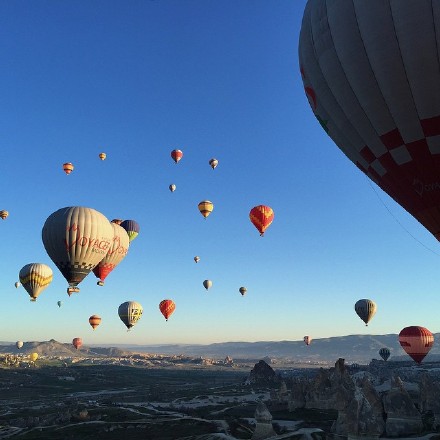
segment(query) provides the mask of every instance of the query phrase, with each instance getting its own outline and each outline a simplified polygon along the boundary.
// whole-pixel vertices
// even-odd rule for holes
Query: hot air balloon
[[[129,330],[134,326],[141,317],[143,312],[143,308],[138,302],[132,301],[128,301],[121,304],[118,309],[118,314],[120,318]]]
[[[56,265],[69,284],[67,291],[69,295],[79,291],[78,285],[107,254],[113,241],[114,233],[112,226],[106,217],[94,209],[83,207],[65,207],[51,214],[47,219],[42,230],[42,238],[44,246],[49,256]]]
[[[21,285],[21,283],[17,281],[18,282],[15,282],[14,286],[16,287],[14,288],[19,288]]]
[[[6,210],[0,210],[0,218],[4,220],[9,216],[9,212]]]
[[[205,218],[209,216],[209,215],[213,210],[214,206],[212,202],[208,200],[204,200],[206,201],[203,201],[198,204],[198,208],[200,212],[203,216]]]
[[[111,271],[124,259],[127,254],[129,246],[129,237],[125,229],[115,223],[110,223],[114,233],[113,239],[109,251],[93,270],[93,274],[100,279],[97,284],[103,287],[104,281]]]
[[[100,324],[102,319],[97,315],[91,315],[89,319],[89,323],[93,329],[94,330]]]
[[[216,168],[218,164],[218,160],[214,158],[212,158],[211,160],[210,158],[209,164],[213,170],[214,169]]]
[[[240,287],[239,290],[240,294],[243,296],[246,294],[247,290],[247,288],[245,287]]]
[[[38,359],[39,356],[38,353],[35,352],[31,354],[30,357],[31,361],[34,362]]]
[[[180,150],[176,149],[171,151],[171,156],[174,161],[176,164],[181,160],[183,156],[183,152]]]
[[[62,305],[62,301],[57,301],[58,308],[59,307],[63,306]]]
[[[303,341],[304,339],[304,343],[308,346],[311,344],[312,338],[309,336],[304,336]]]
[[[266,229],[270,226],[273,221],[274,217],[274,213],[272,209],[268,206],[262,205],[258,205],[251,209],[249,216],[251,221],[260,233],[260,236],[263,236]]]
[[[100,154],[99,152],[99,157],[103,162],[106,158],[106,153],[101,152]]]
[[[120,224],[124,221],[121,219],[114,219],[110,221],[112,222],[110,223],[114,223],[118,225],[122,225]]]
[[[175,310],[176,307],[174,301],[169,299],[164,299],[166,300],[161,301],[159,305],[159,309],[165,318],[167,322],[168,320],[168,319],[172,314]]]
[[[174,192],[176,189],[176,185],[174,184],[170,184],[169,186],[169,190],[172,192]]]
[[[129,237],[130,242],[134,240],[138,235],[140,231],[140,227],[138,223],[134,220],[125,220],[119,225],[125,229]]]
[[[404,327],[399,334],[399,343],[405,351],[416,363],[420,364],[422,361],[432,348],[434,341],[434,335],[427,329],[420,326],[411,326],[409,327]]]
[[[438,37],[436,31],[440,26],[440,16],[437,12],[436,2],[386,1],[369,2],[361,1],[341,1],[329,3],[325,0],[309,0],[305,9],[299,43],[300,68],[306,94],[313,112],[322,127],[346,156],[363,172],[415,218],[438,239],[440,239],[440,168],[438,140],[440,133],[440,71],[438,67]]]
[[[26,265],[20,270],[19,275],[20,282],[31,297],[31,301],[35,301],[42,291],[45,290],[52,281],[53,277],[53,273],[51,268],[45,264],[37,263],[31,263]]]
[[[77,337],[72,340],[72,345],[78,350],[83,344],[82,339],[78,337]]]
[[[199,256],[195,256],[194,259],[195,263],[198,263],[200,261],[200,257]]]
[[[377,306],[375,302],[369,299],[359,299],[355,304],[355,310],[358,316],[364,321],[367,326],[369,322],[372,319],[375,314],[377,310]]]
[[[63,168],[64,172],[68,175],[69,174],[73,171],[74,167],[72,163],[68,162],[63,164]]]
[[[203,285],[205,288],[207,290],[211,288],[213,283],[212,282],[211,280],[204,280],[203,283]]]
[[[24,344],[23,341],[17,341],[16,344],[17,349],[21,349],[22,348]]]
[[[388,348],[384,347],[379,350],[379,354],[384,361],[387,361],[390,356],[390,350]]]

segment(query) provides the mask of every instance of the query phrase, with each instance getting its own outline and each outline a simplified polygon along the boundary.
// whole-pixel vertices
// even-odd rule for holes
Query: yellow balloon
[[[35,352],[31,354],[30,357],[31,361],[34,362],[38,359],[38,353]]]

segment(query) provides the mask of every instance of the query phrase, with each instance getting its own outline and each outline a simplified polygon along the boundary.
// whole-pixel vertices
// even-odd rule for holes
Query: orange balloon
[[[260,233],[260,236],[263,236],[266,229],[270,226],[273,221],[274,217],[274,213],[272,209],[268,206],[263,205],[259,205],[253,208],[252,208],[249,214],[250,220]]]
[[[176,307],[174,301],[169,299],[168,299],[161,301],[159,305],[159,309],[165,318],[167,322],[168,320],[168,319],[175,310]]]
[[[64,163],[63,166],[63,170],[64,170],[66,174],[70,174],[73,171],[74,167],[72,163]]]
[[[97,315],[91,315],[89,319],[89,324],[92,326],[93,330],[100,324],[102,319]]]
[[[72,342],[73,346],[78,350],[82,345],[82,339],[77,337],[78,338],[74,338]]]
[[[410,326],[410,327],[403,328],[399,334],[399,343],[405,351],[416,363],[420,364],[422,361],[432,348],[434,341],[434,336],[428,329],[418,326]]]

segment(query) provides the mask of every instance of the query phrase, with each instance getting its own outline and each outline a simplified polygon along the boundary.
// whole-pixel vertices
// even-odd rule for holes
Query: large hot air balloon
[[[44,246],[49,256],[69,283],[68,294],[79,291],[78,285],[106,255],[111,247],[114,234],[112,226],[106,217],[94,209],[83,207],[66,207],[55,212],[48,217],[42,229],[42,238]]]
[[[247,288],[245,287],[240,287],[239,290],[240,294],[243,296],[246,294],[247,290]]]
[[[313,339],[309,336],[304,336],[303,341],[304,339],[304,343],[308,346],[311,344],[312,340]]]
[[[132,301],[128,301],[121,304],[118,309],[118,314],[120,318],[129,330],[134,326],[141,317],[143,312],[142,306],[138,302]]]
[[[20,270],[19,274],[19,278],[21,283],[30,296],[32,301],[36,301],[41,292],[46,289],[51,282],[53,278],[53,274],[52,269],[48,266],[44,264],[40,263],[31,263],[26,265]]]
[[[3,221],[4,220],[9,216],[9,212],[6,210],[0,210],[0,217]]]
[[[170,184],[169,186],[169,190],[172,192],[174,192],[176,189],[176,185],[174,184]]]
[[[214,169],[216,168],[218,164],[218,160],[214,158],[212,158],[211,160],[210,158],[209,164],[213,170]]]
[[[270,226],[273,221],[274,217],[274,213],[272,209],[268,206],[263,205],[259,205],[253,208],[252,208],[249,214],[250,220],[260,233],[260,236],[263,236],[266,229]]]
[[[115,223],[110,223],[114,233],[113,239],[109,251],[93,270],[93,274],[100,279],[97,284],[103,287],[104,281],[111,271],[124,259],[127,254],[129,246],[129,237],[125,229]]]
[[[399,343],[405,351],[416,363],[420,364],[422,361],[432,348],[434,341],[434,335],[427,329],[420,326],[411,326],[409,327],[404,327],[399,334]]]
[[[375,302],[369,299],[361,299],[356,302],[354,307],[357,314],[365,323],[367,327],[369,322],[373,317],[375,314],[377,310],[377,306]]]
[[[389,348],[384,347],[379,350],[379,354],[384,361],[387,361],[391,354]]]
[[[203,285],[205,288],[207,290],[211,288],[213,283],[212,282],[211,280],[204,280],[203,283]]]
[[[171,156],[174,161],[176,164],[181,160],[183,156],[183,152],[180,150],[176,149],[171,151]]]
[[[166,320],[167,322],[168,320],[168,319],[175,310],[176,306],[173,300],[168,299],[164,299],[166,300],[161,301],[159,305],[160,312],[162,313]]]
[[[138,223],[134,220],[124,220],[120,225],[121,227],[125,229],[128,235],[129,239],[130,242],[134,240],[138,235],[140,231],[140,227]]]
[[[74,167],[72,163],[68,162],[63,164],[63,168],[64,172],[68,175],[69,174],[73,171]]]
[[[30,357],[31,361],[34,362],[38,359],[39,356],[38,353],[35,352],[31,354]]]
[[[94,330],[100,324],[102,319],[97,315],[91,315],[89,319],[89,323],[93,329]]]
[[[21,349],[22,348],[24,344],[23,341],[17,341],[16,344],[17,349]]]
[[[100,154],[99,152],[99,157],[103,162],[106,158],[106,153],[101,152]]]
[[[72,340],[72,345],[78,350],[83,344],[82,339],[78,337],[77,337]]]
[[[212,202],[208,200],[204,200],[206,201],[203,201],[198,204],[198,208],[200,212],[203,216],[206,219],[213,210],[214,206]]]
[[[437,1],[343,1],[309,0],[305,8],[299,42],[300,68],[306,94],[313,112],[322,127],[346,156],[364,173],[431,232],[436,238],[440,240],[440,145],[440,70],[438,66],[438,32],[440,21]]]
[[[195,256],[194,259],[195,263],[198,263],[200,261],[200,257],[199,256]]]
[[[62,301],[57,301],[58,308],[59,307],[63,306],[62,305]]]

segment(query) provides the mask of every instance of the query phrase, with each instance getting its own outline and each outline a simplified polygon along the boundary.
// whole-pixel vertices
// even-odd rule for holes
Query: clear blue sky
[[[81,336],[86,344],[113,343],[204,343],[228,341],[298,340],[307,334],[315,338],[352,334],[398,333],[406,325],[422,325],[437,333],[440,298],[439,256],[425,247],[440,253],[438,243],[421,225],[369,181],[335,146],[314,118],[304,93],[297,58],[298,37],[305,0],[252,0],[54,1],[0,2],[0,86],[1,106],[0,132],[1,208],[10,211],[9,219],[0,222],[2,258],[0,262],[0,341],[55,339],[64,343]],[[110,218],[136,219],[142,227],[125,260],[108,276],[105,287],[98,287],[92,273],[80,284],[81,292],[67,297],[65,280],[47,255],[40,237],[45,219],[58,208],[75,205],[92,207]],[[14,289],[20,267],[31,262],[44,262],[54,269],[54,281],[33,304],[23,288]],[[248,218],[249,210],[260,203],[272,206],[276,218],[262,239]],[[135,300],[144,306],[144,315],[130,333],[116,315],[120,302]],[[367,328],[354,312],[354,303],[361,298],[373,298],[379,310]],[[166,297],[176,301],[176,312],[166,323],[157,306]],[[204,221],[196,205],[206,198],[214,202],[214,212]],[[92,313],[102,316],[102,325],[93,332],[87,320]],[[177,166],[170,158],[170,150],[180,147],[185,156]],[[72,175],[65,175],[61,165],[69,160],[76,166]],[[220,161],[214,172],[207,163],[213,156]],[[202,281],[211,278],[214,286],[206,293]],[[245,285],[249,292],[242,298],[237,289]],[[107,161],[99,161],[99,152],[107,152]],[[173,194],[167,188],[172,182],[178,186]],[[194,264],[193,256],[200,255],[200,263]]]

